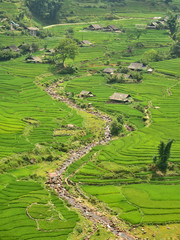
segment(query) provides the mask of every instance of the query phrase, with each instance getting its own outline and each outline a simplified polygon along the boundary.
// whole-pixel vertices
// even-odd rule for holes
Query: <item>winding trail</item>
[[[92,150],[92,148],[98,145],[107,144],[111,140],[110,127],[110,122],[113,120],[109,116],[105,115],[98,111],[89,111],[81,109],[82,111],[85,111],[93,115],[97,116],[106,122],[106,125],[104,131],[104,137],[99,141],[90,143],[76,150],[70,151],[70,156],[66,160],[62,166],[53,173],[49,174],[49,178],[47,180],[46,184],[56,191],[59,197],[67,200],[69,204],[70,204],[81,212],[82,215],[87,218],[93,222],[93,233],[95,230],[96,222],[102,225],[110,231],[119,239],[134,240],[135,238],[126,232],[121,230],[119,226],[112,220],[104,214],[98,211],[94,206],[93,208],[88,205],[83,203],[80,199],[74,195],[69,193],[66,189],[63,184],[63,180],[62,175],[71,164],[81,158],[85,155]],[[56,87],[58,86],[58,82],[45,89],[46,91],[52,98],[63,102],[76,109],[80,109],[77,105],[64,96],[60,96],[56,91]],[[86,240],[90,239],[87,235]]]

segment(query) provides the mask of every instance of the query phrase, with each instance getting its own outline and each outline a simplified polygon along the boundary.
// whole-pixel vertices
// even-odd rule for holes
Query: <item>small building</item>
[[[35,36],[36,36],[38,31],[39,31],[39,28],[35,27],[29,27],[27,28],[30,34],[30,35]]]
[[[6,47],[4,50],[11,50],[15,52],[19,52],[21,50],[13,44],[11,45]]]
[[[30,58],[26,58],[26,62],[29,63],[42,63],[42,59],[40,57],[36,56]]]
[[[103,30],[103,27],[101,25],[97,24],[93,24],[91,25],[86,29],[93,30]]]
[[[55,52],[55,50],[53,49],[47,49],[46,52],[48,54],[54,54]]]
[[[89,91],[81,91],[80,96],[81,97],[93,97],[94,95]]]
[[[128,67],[128,69],[133,70],[139,71],[146,70],[146,67],[141,63],[131,63]]]
[[[157,29],[158,23],[157,22],[153,22],[149,25],[148,25],[146,29]]]
[[[114,72],[115,71],[117,70],[114,68],[107,68],[103,70],[103,73],[110,74],[112,75]]]
[[[150,74],[153,73],[153,69],[151,68],[150,68],[146,71]]]
[[[110,101],[112,102],[116,102],[123,103],[130,102],[130,100],[131,96],[129,94],[119,93],[115,93],[111,96],[110,97]]]
[[[86,47],[94,45],[93,44],[87,40],[84,40],[80,42],[80,47]]]
[[[113,25],[108,25],[106,29],[108,30],[106,31],[116,31],[114,32],[119,31],[121,30],[117,27],[118,26]]]

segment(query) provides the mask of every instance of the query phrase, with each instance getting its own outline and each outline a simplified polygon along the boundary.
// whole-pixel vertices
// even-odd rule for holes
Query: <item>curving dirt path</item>
[[[81,212],[82,215],[87,218],[93,222],[94,226],[96,226],[96,223],[100,223],[102,225],[114,234],[119,239],[134,240],[135,238],[128,233],[121,230],[119,226],[115,223],[108,217],[100,212],[94,207],[93,208],[88,205],[84,203],[78,198],[67,191],[63,184],[62,176],[66,169],[74,162],[81,158],[85,155],[92,150],[92,148],[98,145],[107,144],[111,140],[110,127],[109,125],[112,120],[109,116],[105,115],[98,111],[89,111],[88,112],[100,118],[106,122],[106,125],[104,131],[104,137],[98,142],[90,143],[76,150],[70,151],[70,156],[66,160],[62,166],[53,173],[49,174],[49,177],[46,184],[56,191],[59,197],[67,200],[69,204],[70,204]],[[77,105],[71,101],[69,99],[59,95],[56,91],[56,87],[59,85],[56,83],[46,89],[46,92],[53,98],[66,103],[72,107],[76,109],[81,109]],[[85,238],[90,240],[90,235]],[[94,227],[92,231],[95,231]],[[80,110],[87,111],[82,109]]]

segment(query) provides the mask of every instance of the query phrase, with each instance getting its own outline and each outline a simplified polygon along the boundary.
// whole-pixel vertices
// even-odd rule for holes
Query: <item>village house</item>
[[[35,27],[29,27],[27,28],[30,34],[30,35],[35,36],[36,36],[38,31],[39,31],[39,28]]]
[[[150,74],[154,73],[153,72],[153,69],[151,68],[150,68],[146,71]]]
[[[28,58],[26,58],[26,62],[29,63],[42,63],[42,59],[40,57],[36,56]]]
[[[151,24],[146,27],[146,29],[157,29],[158,23],[156,22],[152,22]]]
[[[120,103],[126,103],[132,101],[130,100],[131,96],[129,94],[119,93],[114,93],[111,97],[110,95],[110,100],[111,102]]]
[[[113,25],[108,25],[106,28],[107,31],[112,31],[117,32],[115,31],[120,31],[120,30],[117,26]]]
[[[4,50],[11,50],[15,52],[19,52],[21,50],[13,44],[11,45],[6,47]]]
[[[83,91],[85,90],[81,91],[80,96],[81,97],[93,97],[94,95],[89,91]]]
[[[107,68],[103,70],[103,73],[110,74],[112,75],[116,70],[115,68]]]
[[[80,42],[80,47],[86,47],[94,45],[93,44],[87,40],[84,40]]]
[[[101,25],[97,24],[93,24],[91,25],[87,28],[85,29],[92,30],[103,30],[103,27]]]
[[[131,63],[128,67],[128,69],[132,70],[135,71],[133,70],[139,71],[146,70],[146,67],[141,63]]]

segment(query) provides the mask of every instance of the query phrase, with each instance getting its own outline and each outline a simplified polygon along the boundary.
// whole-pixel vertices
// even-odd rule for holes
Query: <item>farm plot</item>
[[[130,222],[134,224],[143,223],[159,223],[178,222],[180,215],[180,196],[179,198],[180,186],[178,185],[164,185],[140,184],[132,185],[134,184],[126,186],[114,186],[110,185],[104,186],[93,186],[83,185],[82,187],[85,192],[92,195],[97,197],[101,201],[105,202],[110,208],[114,210],[119,217]]]
[[[11,175],[4,174],[0,175],[0,179],[2,184],[2,188],[0,191],[0,209],[1,213],[0,220],[1,224],[0,229],[0,238],[6,240],[23,239],[21,240],[30,239],[60,239],[64,240],[68,238],[69,233],[71,233],[76,224],[77,221],[79,221],[78,216],[75,212],[71,211],[64,205],[63,201],[59,199],[56,195],[50,193],[46,190],[39,184],[33,181],[16,181],[16,178]]]
[[[104,146],[97,157],[98,162],[94,164],[104,169],[103,163],[108,162],[125,165],[125,166],[137,164],[146,168],[147,164],[152,163],[152,158],[156,153],[159,142],[164,139],[165,140],[171,138],[176,140],[173,145],[172,152],[172,161],[176,162],[179,161],[180,152],[179,149],[179,140],[180,136],[177,130],[179,127],[179,107],[180,103],[178,99],[178,95],[180,91],[179,87],[178,80],[166,77],[160,74],[155,74],[150,76],[146,75],[143,83],[138,85],[136,84],[117,84],[110,88],[105,83],[103,77],[99,76],[94,76],[85,78],[81,78],[76,81],[70,81],[68,90],[76,90],[81,83],[81,87],[85,89],[90,90],[97,96],[91,99],[91,102],[97,107],[106,112],[117,114],[118,112],[123,114],[128,117],[131,122],[136,124],[139,128],[140,131],[131,133],[128,137],[122,138],[112,142],[109,146]],[[135,99],[145,105],[150,101],[152,103],[151,114],[152,119],[151,125],[147,128],[143,128],[142,113],[133,108],[131,105],[113,104],[106,104],[108,97],[115,91],[128,92]],[[85,170],[82,177],[80,172],[77,172],[75,178],[77,178],[81,181],[86,182]],[[137,177],[144,179],[140,173]],[[92,89],[90,89],[90,81],[93,85]],[[170,89],[171,95],[168,94],[167,89]],[[113,173],[111,180],[105,180],[108,182],[113,180]],[[94,175],[94,181],[91,179],[94,183],[97,179]],[[180,180],[177,176],[176,180]],[[114,179],[115,182],[119,180]],[[106,170],[110,172],[108,168]]]
[[[58,127],[61,121],[65,124],[71,123],[81,127],[84,119],[77,115],[76,111],[69,109],[64,103],[60,102],[54,101],[34,83],[35,77],[43,73],[46,74],[48,70],[48,65],[35,65],[22,63],[18,60],[20,59],[9,62],[5,62],[1,64],[1,69],[0,80],[2,88],[0,93],[1,101],[0,106],[1,104],[0,135],[1,133],[0,156],[1,158],[14,153],[18,153],[30,150],[34,147],[36,143],[45,142],[52,142],[53,138],[53,130]],[[56,137],[57,140],[61,141],[62,137]],[[65,138],[67,142],[69,137]]]

